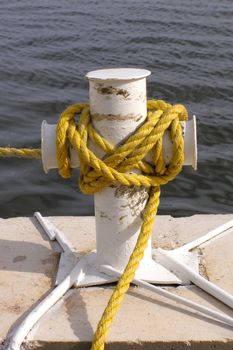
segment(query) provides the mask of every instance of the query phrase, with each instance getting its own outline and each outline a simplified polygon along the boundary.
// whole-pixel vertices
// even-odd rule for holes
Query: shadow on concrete
[[[58,243],[49,241],[47,236],[34,218],[30,219],[30,220],[44,240],[50,242],[51,249],[39,243],[24,241],[0,240],[0,269],[9,271],[26,272],[48,274],[48,265],[53,268],[53,276],[50,270],[49,277],[55,278],[60,253],[61,249]],[[85,348],[89,349],[93,334],[93,330],[88,319],[87,309],[80,289],[71,289],[53,306],[63,307],[66,311],[67,317],[74,333]],[[42,295],[42,296],[17,318],[8,331],[3,346],[5,348],[9,342],[15,330],[27,316],[55,287],[52,287]],[[54,327],[56,327],[56,320],[54,320]],[[89,344],[85,339],[90,339]],[[52,307],[48,312],[54,308]]]
[[[128,291],[128,294],[134,297],[150,303],[153,303],[158,305],[169,309],[189,316],[196,319],[203,320],[211,324],[216,325],[219,327],[226,329],[232,330],[232,327],[219,321],[213,319],[207,316],[199,314],[195,311],[193,311],[185,309],[185,306],[182,305],[178,306],[174,305],[174,302],[170,301],[170,303],[169,303],[165,301],[156,300],[156,294],[154,298],[140,293],[140,289],[138,290],[134,289],[136,290],[132,290]],[[209,302],[209,295],[207,299]]]
[[[82,289],[74,288],[67,292],[64,301],[64,305],[70,325],[74,333],[78,338],[80,342],[86,342],[90,338],[90,343],[94,335],[94,331],[89,321],[88,316],[86,305],[82,296]],[[86,343],[89,350],[90,344]]]
[[[213,307],[213,309],[215,308],[229,316],[233,318],[233,310],[222,302],[218,300],[206,292],[195,286],[191,286],[189,289],[190,292],[195,295],[212,305],[210,307],[214,306]]]
[[[42,273],[46,275],[50,275],[49,270],[53,267],[52,271],[57,269],[58,261],[60,254],[61,249],[58,243],[50,241],[44,232],[38,224],[37,224],[35,219],[30,218],[30,220],[37,230],[43,241],[48,241],[51,247],[51,249],[42,244],[38,243],[20,240],[12,240],[0,239],[0,270],[13,271],[23,272]]]
[[[4,240],[0,240],[0,270],[13,271],[23,272],[44,273],[47,275],[47,269],[48,265],[57,265],[58,252],[54,252],[49,249],[41,244],[31,242],[21,241]]]

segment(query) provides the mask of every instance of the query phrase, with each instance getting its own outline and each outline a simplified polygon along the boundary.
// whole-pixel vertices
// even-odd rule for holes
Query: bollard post
[[[90,83],[90,111],[93,125],[98,132],[106,139],[116,146],[133,134],[136,128],[143,124],[147,115],[146,82],[146,77],[150,75],[150,71],[138,69],[108,69],[88,73],[87,77]],[[98,265],[103,265],[107,264],[121,271],[127,264],[129,257],[133,250],[139,233],[142,221],[141,217],[148,198],[148,189],[134,186],[127,187],[116,183],[94,195],[96,228],[97,256]],[[139,268],[146,268],[149,264],[151,260],[151,248],[149,244]]]
[[[128,187],[115,183],[94,195],[96,227],[96,252],[87,255],[81,259],[86,269],[83,285],[98,284],[108,282],[112,282],[112,278],[100,272],[100,265],[109,265],[120,271],[124,269],[135,246],[142,222],[142,213],[148,198],[148,192],[147,188],[132,186]],[[90,72],[86,75],[90,87],[89,91],[90,113],[94,127],[104,138],[116,146],[123,142],[145,121],[147,113],[146,77],[150,75],[150,71],[141,69],[107,69]],[[136,274],[137,278],[156,283],[180,283],[181,281],[174,275],[152,259],[151,240],[149,243]],[[43,165],[46,172],[52,168],[57,168],[55,140],[56,136],[56,126],[42,123],[42,155]],[[185,124],[189,135],[185,140],[185,160],[189,165],[196,166],[196,139],[195,118]],[[164,150],[166,162],[170,161],[172,147],[168,132],[164,137]],[[71,149],[71,167],[76,167],[80,164],[77,155]],[[93,149],[98,157],[104,157],[103,150]]]

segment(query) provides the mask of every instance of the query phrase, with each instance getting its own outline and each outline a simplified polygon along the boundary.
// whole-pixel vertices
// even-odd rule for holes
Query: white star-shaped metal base
[[[160,248],[153,250],[155,260],[151,259],[146,265],[140,265],[136,272],[135,278],[141,280],[155,284],[163,285],[182,284],[187,284],[194,283],[231,307],[233,307],[233,297],[228,293],[199,275],[199,265],[197,253],[192,252],[193,249],[221,234],[233,227],[233,220],[224,224],[209,232],[203,236],[176,249],[168,251]],[[45,231],[51,240],[57,240],[61,246],[63,250],[61,254],[57,276],[56,285],[59,285],[76,265],[74,279],[77,282],[73,284],[78,287],[87,286],[101,285],[117,281],[114,275],[108,275],[102,272],[101,267],[98,262],[97,255],[95,251],[80,257],[79,253],[67,239],[64,234],[48,221],[42,217],[40,213],[35,213],[34,215]]]
[[[97,255],[95,251],[90,253],[83,256],[78,259],[76,254],[72,254],[62,253],[61,256],[57,275],[56,284],[59,284],[67,275],[77,261],[79,260],[78,264],[80,265],[80,274],[77,278],[77,284],[79,287],[84,286],[88,286],[101,285],[116,282],[117,278],[112,277],[100,272],[101,269],[97,259]],[[136,278],[155,284],[163,285],[184,284],[189,284],[190,282],[185,279],[182,280],[159,263],[152,259],[146,266],[140,267],[139,268],[136,273]],[[198,272],[198,255],[189,252],[182,256],[182,258],[189,267]],[[154,252],[156,258],[156,249]],[[82,277],[80,280],[80,275]]]

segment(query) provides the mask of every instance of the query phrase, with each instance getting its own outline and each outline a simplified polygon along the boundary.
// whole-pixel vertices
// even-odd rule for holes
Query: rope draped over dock
[[[160,199],[160,186],[165,184],[172,180],[178,175],[182,168],[184,160],[184,143],[180,121],[188,120],[188,113],[184,106],[178,104],[173,106],[161,100],[149,100],[147,104],[148,112],[146,121],[127,139],[125,143],[115,147],[100,135],[93,127],[88,104],[83,103],[75,104],[67,108],[61,115],[57,127],[57,136],[56,140],[57,150],[57,161],[60,175],[65,178],[71,177],[71,169],[69,155],[69,147],[71,146],[77,151],[80,161],[80,174],[79,185],[82,192],[86,194],[93,194],[116,182],[126,186],[141,186],[149,188],[149,197],[143,213],[143,221],[137,242],[126,267],[116,286],[100,320],[92,342],[92,350],[102,350],[112,322],[133,279],[148,243],[152,230]],[[26,149],[0,148],[0,157],[40,158],[42,152],[38,149]],[[173,154],[170,163],[166,165],[163,156],[163,136],[166,130],[169,130],[173,148]],[[100,160],[88,147],[89,140],[105,152],[105,157]],[[150,150],[152,155],[152,163],[145,162],[144,158]],[[140,170],[140,174],[131,173],[136,169]]]

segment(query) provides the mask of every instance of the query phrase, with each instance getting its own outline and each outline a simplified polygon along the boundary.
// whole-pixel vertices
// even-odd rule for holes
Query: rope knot
[[[80,161],[80,188],[83,193],[88,194],[94,194],[115,181],[127,186],[136,185],[134,186],[156,187],[165,184],[173,179],[180,171],[182,167],[184,158],[184,145],[180,120],[187,120],[188,116],[187,111],[184,106],[178,104],[173,106],[161,100],[150,100],[148,103],[148,115],[146,121],[128,138],[124,144],[115,147],[96,131],[92,124],[88,104],[76,104],[69,107],[63,112],[57,126],[57,159],[60,175],[66,178],[71,176],[71,170],[69,156],[69,146],[71,146],[77,151]],[[171,139],[173,146],[173,154],[169,164],[166,164],[163,155],[163,137],[166,130],[169,130]],[[88,147],[88,140],[90,140],[106,154],[103,159],[98,158]],[[145,156],[150,153],[151,162],[146,161]],[[136,169],[140,170],[140,174],[128,173]],[[79,118],[77,124],[75,119],[78,114]]]

